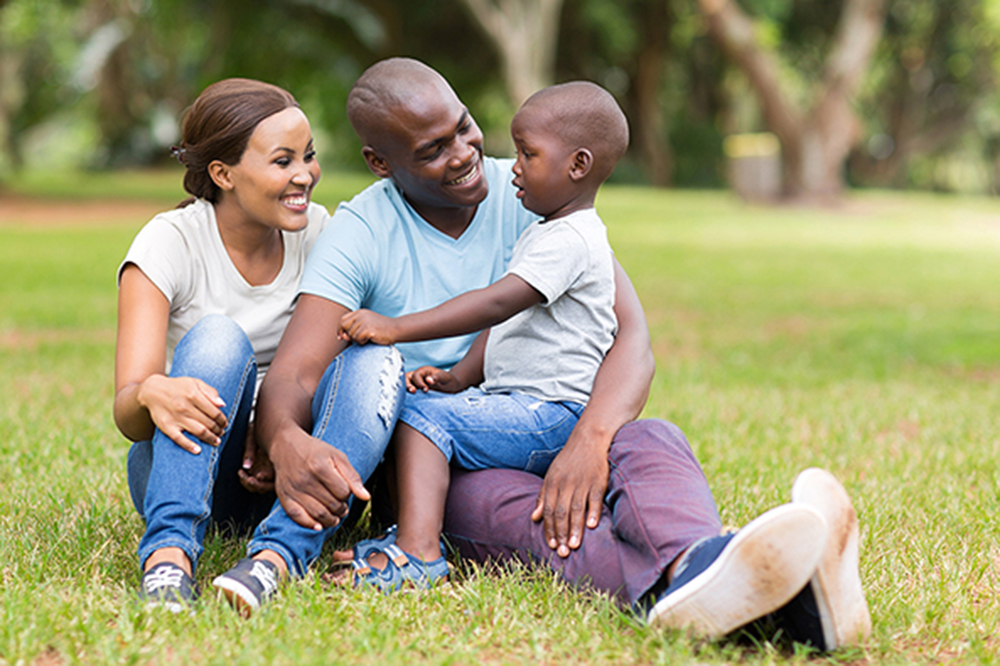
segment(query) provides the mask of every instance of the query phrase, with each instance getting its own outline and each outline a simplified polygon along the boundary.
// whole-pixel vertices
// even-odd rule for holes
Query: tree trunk
[[[886,0],[846,0],[831,50],[826,59],[826,69],[809,109],[798,108],[781,87],[776,57],[757,43],[753,22],[733,0],[699,0],[699,6],[707,20],[710,34],[748,78],[759,99],[766,125],[780,140],[782,148],[785,195],[794,198],[827,198],[839,195],[844,187],[843,165],[859,137],[859,124],[851,107],[851,103],[881,35]]]
[[[659,186],[669,186],[673,177],[673,156],[669,146],[663,108],[660,101],[663,67],[669,44],[668,36],[671,24],[667,0],[655,0],[647,4],[645,15],[639,17],[643,24],[640,28],[643,40],[636,62],[636,69],[633,79],[633,104],[635,112],[635,124],[632,144],[637,149],[652,184]]]
[[[559,21],[563,0],[461,0],[463,4],[490,40],[499,55],[503,75],[511,103],[516,109],[534,92],[552,83],[554,79],[555,60],[559,28]]]

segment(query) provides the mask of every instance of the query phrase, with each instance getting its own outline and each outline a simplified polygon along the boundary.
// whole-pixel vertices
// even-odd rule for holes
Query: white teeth
[[[478,165],[474,165],[468,174],[464,176],[454,180],[448,182],[449,185],[460,185],[473,179],[477,175],[478,171]]]
[[[293,197],[285,197],[285,203],[291,206],[301,206],[306,205],[308,200],[306,196],[297,196]]]

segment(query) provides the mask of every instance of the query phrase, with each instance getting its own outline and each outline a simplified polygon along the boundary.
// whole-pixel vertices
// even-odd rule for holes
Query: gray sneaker
[[[828,528],[822,514],[811,506],[786,504],[766,512],[735,533],[704,539],[691,546],[676,567],[672,581],[648,614],[648,622],[674,628],[688,628],[705,637],[717,638],[772,612],[787,603],[808,583],[824,551]]]
[[[246,558],[240,560],[233,568],[213,580],[212,585],[223,593],[229,603],[244,617],[248,617],[272,596],[278,588],[279,578],[278,568],[270,562]]]
[[[143,573],[141,581],[140,598],[145,604],[147,608],[163,608],[173,613],[179,613],[190,607],[197,597],[197,589],[195,583],[182,568],[175,564],[168,562],[162,562]]]

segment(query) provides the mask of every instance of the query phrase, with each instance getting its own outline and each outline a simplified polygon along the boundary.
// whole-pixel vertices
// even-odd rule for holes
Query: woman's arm
[[[626,273],[615,259],[616,298],[614,308],[618,321],[618,334],[596,375],[589,402],[567,442],[548,470],[532,518],[537,521],[544,520],[545,533],[551,547],[564,557],[581,544],[584,526],[597,527],[608,480],[608,453],[613,437],[620,427],[638,416],[646,402],[655,368],[647,325],[640,301]]]
[[[196,454],[201,449],[182,434],[188,432],[207,444],[217,445],[226,425],[226,417],[220,408],[221,402],[215,389],[195,378],[169,378],[164,373],[166,362],[166,334],[169,321],[169,302],[163,294],[135,264],[129,264],[123,270],[119,285],[118,323],[115,364],[115,397],[113,409],[115,422],[122,434],[132,441],[150,439],[156,426],[181,447]]]
[[[542,294],[517,275],[509,274],[487,287],[466,292],[430,309],[394,318],[386,317],[367,310],[360,310],[345,314],[339,325],[339,334],[342,339],[350,339],[360,343],[393,344],[397,342],[414,342],[463,335],[488,328],[543,300]]]

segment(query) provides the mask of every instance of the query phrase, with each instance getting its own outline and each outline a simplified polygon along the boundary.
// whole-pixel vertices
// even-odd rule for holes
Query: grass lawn
[[[597,202],[620,261],[628,270],[645,306],[659,366],[644,416],[669,419],[685,429],[705,469],[726,523],[739,525],[788,498],[796,472],[813,464],[831,469],[851,492],[862,523],[862,572],[875,628],[869,645],[821,658],[844,663],[1000,663],[1000,468],[1000,201],[895,193],[856,193],[840,211],[747,207],[722,192],[673,192],[608,186]],[[153,210],[181,199],[176,170],[152,175],[24,178],[0,199],[0,401],[0,662],[33,664],[426,663],[801,663],[817,657],[800,649],[703,642],[644,626],[601,595],[573,591],[548,574],[513,571],[499,575],[465,566],[453,585],[391,598],[331,587],[316,575],[284,590],[268,610],[245,622],[208,594],[193,617],[146,612],[133,601],[139,578],[134,554],[143,527],[128,499],[124,470],[127,445],[111,421],[116,266],[145,217],[116,217],[113,222],[45,220],[2,207],[5,201],[79,206],[151,200]],[[203,588],[240,555],[242,542],[212,537],[197,576]],[[328,172],[315,199],[331,207],[368,180]]]

